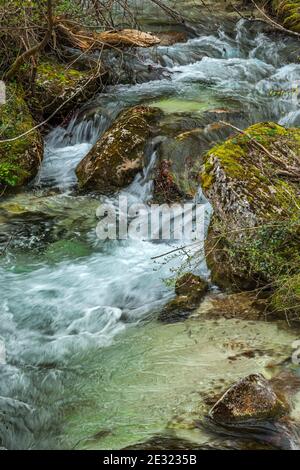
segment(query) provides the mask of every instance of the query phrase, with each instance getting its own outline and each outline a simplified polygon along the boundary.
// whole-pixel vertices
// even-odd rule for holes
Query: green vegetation
[[[300,181],[299,165],[300,145],[300,129],[288,129],[273,123],[259,123],[247,129],[242,133],[211,149],[204,158],[203,171],[201,177],[204,191],[214,207],[215,211],[206,247],[208,261],[211,268],[214,282],[225,288],[241,290],[267,286],[274,292],[281,288],[272,298],[272,305],[280,303],[287,287],[282,287],[283,279],[287,280],[287,286],[291,285],[291,279],[299,279],[300,253],[300,201],[299,197]],[[293,302],[294,296],[290,295],[292,306],[288,302],[285,308],[300,316],[300,305]]]
[[[293,218],[297,216],[299,210],[297,193],[298,187],[294,182],[292,172],[289,178],[281,175],[290,168],[298,167],[294,156],[300,154],[300,129],[287,129],[274,123],[259,123],[250,127],[243,133],[211,149],[204,158],[204,166],[201,175],[202,186],[214,201],[215,195],[214,183],[219,187],[221,175],[232,182],[232,187],[236,187],[236,195],[234,199],[239,195],[241,199],[240,203],[245,215],[245,223],[248,224],[251,214],[258,221],[259,217],[270,218],[276,215],[283,217],[289,216]],[[261,148],[256,144],[261,144],[265,150]],[[230,207],[226,207],[226,211],[230,211]],[[285,151],[281,152],[282,147]]]
[[[55,120],[60,121],[70,112],[80,105],[80,103],[85,102],[96,92],[99,84],[97,79],[89,80],[91,74],[91,70],[78,70],[65,64],[59,62],[54,57],[49,57],[41,60],[37,67],[35,82],[34,95],[30,100],[30,107],[34,115],[41,116],[45,119],[54,112],[64,103],[63,109],[55,115]]]
[[[285,314],[288,319],[299,320],[300,308],[300,276],[299,272],[293,275],[280,278],[277,282],[277,288],[271,298],[270,306],[273,311],[279,314]],[[298,262],[300,261],[298,258]]]
[[[281,21],[284,26],[289,29],[296,32],[300,32],[300,0],[293,1],[287,0],[272,0],[272,7],[275,13]]]
[[[42,140],[38,131],[34,131],[24,137],[11,142],[0,143],[0,187],[11,187],[20,186],[35,176],[38,170],[39,164],[43,157],[43,147]],[[24,100],[24,92],[19,86],[12,84],[7,87],[7,100],[6,104],[0,106],[0,131],[1,139],[11,139],[26,132],[35,125],[28,108]]]

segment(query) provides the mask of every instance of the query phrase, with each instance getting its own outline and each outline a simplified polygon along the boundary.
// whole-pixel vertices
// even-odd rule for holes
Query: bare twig
[[[31,48],[27,50],[17,58],[8,71],[5,73],[4,77],[7,81],[13,78],[21,65],[29,58],[36,54],[46,46],[51,37],[53,29],[54,24],[53,15],[53,9],[52,0],[47,0],[47,14],[48,28],[46,33],[42,41]]]
[[[294,31],[288,29],[279,24],[271,18],[258,6],[254,0],[251,0],[252,3],[260,13],[267,21],[269,23],[275,27],[275,28],[280,30],[286,33],[297,37],[300,38],[300,34]]]
[[[17,140],[26,136],[38,129],[42,127],[50,121],[61,109],[77,95],[82,92],[85,87],[100,74],[100,72],[101,64],[99,60],[99,65],[97,71],[87,80],[85,84],[81,87],[74,93],[55,110],[47,119],[33,127],[27,131],[13,138],[2,140],[0,140],[0,144],[17,141]]]
[[[284,166],[286,174],[290,176],[299,180],[300,176],[300,172],[298,168],[292,167],[288,167],[283,160],[275,156],[263,145],[259,142],[252,136],[246,132],[231,124],[227,122],[223,121],[219,121],[220,123],[229,127],[235,130],[241,134],[247,136],[249,139],[249,143],[253,143],[255,145],[261,150],[275,163],[280,166]]]

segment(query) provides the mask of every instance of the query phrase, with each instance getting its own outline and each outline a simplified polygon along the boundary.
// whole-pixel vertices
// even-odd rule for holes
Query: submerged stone
[[[249,420],[264,420],[277,418],[287,413],[288,409],[286,402],[279,398],[268,381],[260,374],[252,374],[243,379],[231,386],[209,412],[209,417],[213,420],[218,422],[227,423],[237,422]]]
[[[227,295],[220,293],[208,295],[198,308],[196,313],[200,318],[215,319],[221,318],[232,319],[239,319],[256,321],[265,319],[266,302],[265,299],[257,299],[256,295],[250,292],[241,292]]]
[[[166,429],[175,437],[195,440],[200,446],[207,443],[209,436],[203,428],[199,429],[195,422],[204,419],[212,405],[206,406],[205,396],[217,396],[215,402],[231,384],[255,371],[269,376],[273,372],[269,367],[270,362],[280,364],[292,355],[292,342],[298,337],[291,329],[279,329],[276,323],[230,320],[206,320],[190,318],[185,321],[171,324],[162,324],[155,321],[145,322],[137,328],[129,328],[118,336],[110,346],[96,351],[92,358],[92,362],[87,363],[86,374],[76,383],[74,392],[80,389],[85,401],[79,398],[70,412],[64,432],[70,442],[76,443],[86,435],[87,440],[80,442],[79,449],[102,449],[123,448],[147,441],[152,436],[165,433]],[[106,428],[113,429],[112,433],[98,440],[90,440],[89,437]],[[241,354],[251,349],[263,353],[255,357]],[[230,359],[233,354],[240,356],[233,363]],[[178,422],[181,417],[180,427],[171,423]],[[118,403],[118,409],[115,413],[115,403]],[[108,405],[103,408],[103,401]],[[189,427],[194,421],[194,428]]]

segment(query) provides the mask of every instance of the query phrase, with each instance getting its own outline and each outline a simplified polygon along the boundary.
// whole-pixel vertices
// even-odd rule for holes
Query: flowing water
[[[0,364],[0,445],[10,449],[55,448],[121,448],[144,440],[167,429],[173,435],[201,444],[209,442],[212,437],[192,424],[204,414],[206,395],[213,395],[238,378],[253,372],[263,372],[268,376],[270,362],[280,363],[291,355],[295,334],[272,323],[225,320],[214,321],[196,317],[182,323],[160,324],[155,316],[175,294],[165,281],[180,262],[180,256],[169,263],[155,263],[153,258],[170,250],[170,242],[155,243],[138,238],[130,240],[102,242],[96,236],[97,208],[106,201],[116,205],[116,195],[102,200],[93,194],[83,195],[76,194],[75,167],[124,107],[142,103],[160,107],[164,112],[160,136],[173,135],[196,127],[203,128],[206,148],[231,132],[220,125],[211,131],[221,109],[225,112],[227,120],[241,127],[263,120],[273,120],[288,126],[300,125],[300,113],[296,90],[300,90],[300,67],[297,41],[265,33],[263,24],[239,20],[223,23],[220,17],[214,32],[198,25],[196,33],[184,43],[138,51],[137,56],[127,60],[133,70],[143,63],[149,72],[131,85],[115,85],[86,105],[67,127],[54,129],[46,139],[45,159],[37,179],[27,191],[2,200],[0,210],[1,235],[0,282],[0,337],[6,347],[6,360]],[[157,159],[154,142],[148,149],[148,162],[143,174],[137,176],[131,186],[120,192],[134,202],[150,201],[152,192],[151,171]],[[250,349],[261,353],[251,358],[244,356],[233,362],[228,357]],[[198,200],[204,205],[208,222],[211,208],[199,189]],[[197,268],[198,275],[209,277],[204,259]],[[160,70],[159,79],[150,81],[152,70]],[[286,90],[275,96],[272,90]]]

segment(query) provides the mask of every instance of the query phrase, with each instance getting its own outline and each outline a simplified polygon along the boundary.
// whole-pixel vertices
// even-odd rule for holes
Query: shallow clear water
[[[208,34],[204,28],[198,37],[173,46],[139,51],[139,62],[162,68],[164,73],[160,80],[113,87],[85,107],[66,129],[57,128],[47,137],[44,161],[40,173],[30,190],[2,201],[0,211],[2,255],[0,259],[0,338],[4,341],[7,353],[6,364],[0,364],[0,409],[5,411],[5,419],[0,422],[0,444],[8,448],[43,448],[64,447],[119,448],[142,440],[173,425],[176,416],[185,422],[204,413],[203,395],[208,394],[250,372],[266,371],[267,362],[290,357],[294,333],[279,331],[274,324],[241,322],[193,320],[174,325],[163,325],[156,322],[155,315],[174,294],[164,281],[171,273],[169,264],[158,266],[152,258],[171,249],[169,243],[152,243],[141,239],[104,243],[96,238],[97,208],[102,201],[93,195],[78,196],[74,190],[76,165],[124,107],[141,103],[149,103],[160,107],[167,113],[161,127],[161,135],[171,135],[196,127],[204,128],[207,147],[232,132],[224,128],[218,133],[210,133],[211,118],[216,108],[225,110],[231,122],[242,127],[257,121],[272,120],[291,126],[299,124],[299,100],[288,92],[300,81],[300,65],[297,61],[297,44],[290,39],[267,36],[260,23],[247,23],[242,20]],[[146,172],[122,192],[135,201],[145,201],[151,197],[151,175]],[[260,349],[263,353],[260,357],[231,363],[228,359],[231,342],[239,339],[247,343],[239,348]],[[190,431],[197,442],[206,442],[210,438],[204,433]],[[197,269],[202,276],[208,276],[204,262]],[[285,89],[286,93],[272,97],[273,89]]]

